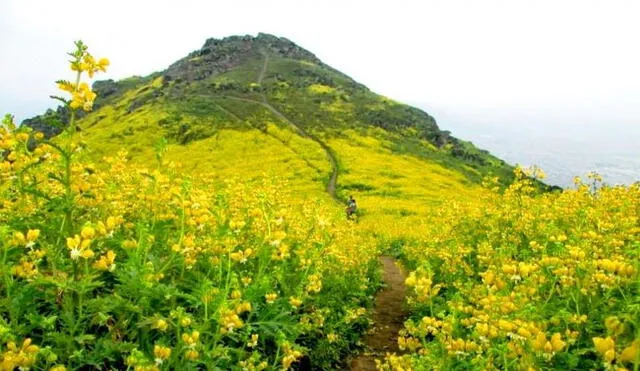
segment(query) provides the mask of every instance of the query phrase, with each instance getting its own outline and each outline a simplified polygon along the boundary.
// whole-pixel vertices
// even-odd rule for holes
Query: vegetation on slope
[[[155,164],[150,168],[129,163],[124,152],[103,159],[102,167],[91,160],[95,154],[85,150],[84,134],[91,130],[76,132],[74,108],[90,109],[94,96],[84,84],[62,82],[59,86],[72,97],[65,101],[71,112],[70,123],[54,141],[42,141],[43,135],[24,127],[16,128],[8,115],[0,129],[0,154],[2,169],[0,186],[0,365],[3,370],[38,368],[57,370],[90,368],[151,370],[168,369],[288,369],[306,356],[313,358],[315,368],[333,368],[354,344],[367,323],[367,306],[376,287],[375,267],[376,245],[354,230],[333,204],[316,199],[304,201],[292,195],[282,181],[266,176],[257,180],[228,176],[222,185],[218,175],[180,170],[166,157],[172,149],[162,144],[155,147]],[[96,72],[84,45],[78,42],[75,66],[79,79],[84,72]]]
[[[589,174],[589,183],[576,179],[577,188],[560,193],[538,193],[530,180],[519,172],[519,179],[504,192],[488,192],[480,202],[457,203],[434,209],[421,225],[412,225],[407,228],[419,228],[415,238],[404,237],[403,246],[396,250],[410,269],[406,282],[410,294],[407,303],[412,312],[397,340],[405,354],[388,356],[382,370],[473,369],[491,370],[526,369],[583,370],[587,369],[638,370],[640,366],[640,186],[601,187],[598,174]]]
[[[273,126],[288,127],[283,117],[323,142],[346,137],[346,132],[369,136],[372,127],[380,128],[375,135],[387,143],[392,155],[398,154],[416,157],[426,163],[437,163],[462,174],[473,183],[479,183],[484,174],[494,173],[506,183],[511,177],[511,168],[500,160],[440,130],[429,115],[417,109],[398,103],[370,92],[367,88],[321,62],[312,54],[283,38],[261,34],[256,37],[232,37],[221,40],[208,40],[202,48],[172,65],[165,71],[142,78],[133,78],[117,82],[109,81],[96,83],[95,89],[103,98],[96,100],[96,110],[80,120],[79,126],[91,132],[87,139],[98,155],[112,153],[116,146],[129,150],[133,159],[163,136],[172,143],[185,145],[214,137],[226,129],[242,132],[253,129],[269,134]],[[64,122],[68,114],[49,112],[47,116],[30,120],[25,123],[39,129],[48,118]],[[284,116],[274,115],[264,102]],[[342,155],[334,149],[335,154],[339,159]]]
[[[410,317],[397,341],[408,354],[387,356],[379,366],[390,369],[640,368],[638,308],[638,187],[592,188],[579,182],[578,190],[543,194],[539,182],[515,170],[519,180],[505,190],[512,169],[498,159],[440,130],[428,114],[376,95],[287,40],[261,35],[206,41],[205,46],[161,72],[142,78],[95,83],[94,90],[103,97],[95,101],[93,112],[82,114],[71,106],[89,108],[94,98],[85,85],[61,84],[73,97],[64,107],[16,127],[7,119],[0,131],[0,258],[0,366],[5,367],[134,368],[140,370],[206,367],[260,369],[300,367],[307,355],[315,369],[336,368],[367,327],[372,295],[379,284],[374,262],[381,250],[398,255],[410,270],[408,278]],[[336,170],[340,174],[335,189],[340,198],[353,193],[359,202],[359,219],[349,222],[328,193]],[[63,134],[46,142],[28,126],[53,135],[46,124],[58,123]],[[98,68],[95,60],[81,61],[78,73]]]

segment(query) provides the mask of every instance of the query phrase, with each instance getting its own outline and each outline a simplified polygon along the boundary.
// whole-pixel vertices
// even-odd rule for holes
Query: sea
[[[598,123],[590,122],[583,124],[556,122],[502,122],[498,120],[475,120],[469,117],[457,117],[452,114],[437,119],[439,127],[443,130],[448,130],[457,138],[469,141],[511,164],[519,164],[523,166],[537,165],[543,169],[548,177],[544,180],[547,184],[560,186],[564,188],[573,187],[574,176],[584,177],[588,173],[594,171],[603,177],[605,184],[612,185],[623,184],[627,185],[640,181],[640,121],[637,126],[629,123]]]

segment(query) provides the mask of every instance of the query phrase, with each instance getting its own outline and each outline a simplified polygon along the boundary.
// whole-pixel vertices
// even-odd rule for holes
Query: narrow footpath
[[[350,370],[361,371],[376,370],[375,359],[382,359],[387,352],[399,352],[397,342],[398,332],[402,329],[406,315],[403,308],[405,289],[404,283],[405,277],[393,258],[388,256],[381,256],[380,261],[384,270],[383,279],[386,287],[376,295],[373,313],[374,325],[365,338],[366,349],[350,361]],[[323,148],[331,165],[332,171],[330,175],[326,190],[335,201],[340,202],[336,193],[336,187],[338,175],[338,160],[332,149],[323,141],[306,131],[299,125],[288,118],[269,103],[265,93],[262,93],[262,102],[245,98],[228,97],[234,99],[248,101],[262,105],[294,129],[299,135],[313,140]],[[263,80],[268,69],[269,57],[265,52],[264,61],[258,77],[258,84],[262,84]]]
[[[307,132],[299,125],[288,118],[269,103],[265,93],[261,93],[262,101],[253,100],[253,99],[230,96],[225,96],[225,98],[260,104],[286,123],[298,134],[303,137],[308,138],[316,142],[325,152],[331,166],[331,171],[327,185],[326,190],[333,199],[338,202],[341,202],[336,193],[336,187],[338,176],[338,161],[337,157],[331,148],[323,141],[314,135]],[[265,52],[264,57],[264,61],[257,80],[258,84],[262,84],[266,73],[268,69],[269,57]]]
[[[386,287],[377,294],[374,305],[373,316],[374,325],[366,336],[364,340],[366,347],[362,353],[351,360],[350,365],[350,370],[357,371],[363,371],[376,370],[376,359],[382,359],[386,353],[400,352],[397,343],[398,332],[403,328],[403,324],[406,317],[403,306],[405,294],[404,275],[392,257],[387,256],[383,256],[379,258],[383,266],[384,274],[383,279]]]
[[[380,260],[383,270],[383,279],[385,286],[376,296],[373,312],[373,326],[364,338],[365,348],[360,354],[354,356],[348,363],[346,370],[361,371],[376,370],[376,359],[382,360],[387,353],[399,352],[397,341],[398,333],[402,329],[406,315],[403,306],[405,296],[404,275],[394,259],[388,256],[381,256]],[[288,118],[269,103],[266,94],[262,93],[262,100],[231,96],[223,96],[225,98],[257,104],[261,105],[290,126],[299,135],[310,139],[318,143],[325,152],[332,168],[326,190],[335,201],[340,202],[336,193],[336,187],[338,175],[338,159],[332,149],[320,139],[307,132],[299,125]],[[258,84],[262,83],[268,69],[269,57],[265,52],[264,61],[258,77]],[[303,370],[309,369],[310,365],[306,363],[299,368]]]

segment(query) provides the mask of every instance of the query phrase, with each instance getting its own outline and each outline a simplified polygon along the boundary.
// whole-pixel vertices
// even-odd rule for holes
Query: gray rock
[[[287,39],[260,32],[255,38],[249,35],[241,36],[232,36],[221,39],[210,38],[206,40],[201,49],[191,53],[186,57],[173,64],[164,72],[165,81],[192,81],[201,80],[230,70],[244,63],[252,57],[258,57],[266,53],[276,56],[307,61],[316,64],[323,64],[315,55]]]

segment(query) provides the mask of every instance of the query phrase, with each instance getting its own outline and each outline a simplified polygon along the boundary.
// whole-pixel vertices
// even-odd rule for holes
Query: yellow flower
[[[89,249],[92,241],[90,240],[82,240],[78,234],[73,237],[67,237],[67,247],[70,251],[70,255],[73,260],[76,260],[81,257],[87,259],[93,257],[94,255],[93,251]]]
[[[161,364],[162,362],[170,357],[172,351],[171,348],[159,345],[156,344],[153,351],[156,363]]]
[[[638,357],[640,354],[640,340],[635,340],[631,345],[624,349],[620,355],[619,360],[623,362],[632,362],[639,361]]]
[[[604,359],[608,362],[612,362],[615,358],[616,355],[615,350],[616,349],[611,349],[607,351],[606,351],[604,355]]]
[[[97,65],[96,65],[100,71],[105,72],[106,72],[106,66],[107,68],[110,64],[110,61],[106,58],[101,58],[97,63]]]
[[[25,245],[26,243],[26,239],[23,233],[21,232],[15,232],[14,234],[13,243],[16,245]]]
[[[252,307],[250,302],[245,301],[237,305],[236,308],[235,312],[238,314],[241,314],[246,312],[251,311]]]
[[[560,333],[554,333],[552,336],[550,341],[554,351],[557,352],[561,351],[565,347],[566,343],[562,341]]]
[[[24,143],[25,142],[29,139],[29,134],[25,133],[18,133],[15,137],[17,140]]]
[[[605,319],[605,325],[607,329],[611,334],[615,334],[616,335],[622,333],[624,330],[624,323],[621,322],[618,318],[614,316],[610,316]]]
[[[156,319],[152,325],[151,327],[154,329],[156,329],[162,332],[165,332],[168,328],[168,323],[163,319]]]
[[[616,349],[615,348],[615,344],[614,340],[610,337],[605,338],[595,337],[591,340],[593,340],[596,350],[602,355],[605,355],[608,351]]]
[[[94,60],[93,56],[88,53],[84,55],[83,62],[80,63],[80,69],[83,71],[87,72],[90,78],[92,78],[94,74],[95,58]]]
[[[74,249],[79,247],[80,243],[80,237],[77,235],[73,236],[75,237],[67,237],[67,248],[70,249]]]
[[[293,297],[293,296],[289,298],[289,302],[294,308],[298,308],[303,302],[303,301],[296,297]]]
[[[329,343],[333,343],[337,341],[338,340],[338,336],[334,333],[333,332],[328,334],[327,335],[327,339]]]
[[[257,345],[258,339],[259,338],[258,334],[252,334],[250,340],[247,342],[247,346],[250,347],[254,347]]]
[[[40,234],[40,230],[38,229],[31,230],[30,228],[27,233],[26,240],[29,242],[35,242],[39,236]]]
[[[88,249],[92,242],[92,240],[82,240],[80,244],[80,249],[85,250],[83,249]]]
[[[14,266],[12,269],[12,273],[17,276],[22,278],[29,279],[38,274],[38,270],[34,263],[26,260],[21,262],[19,265]]]
[[[187,333],[183,333],[182,336],[182,340],[186,343],[187,347],[191,348],[195,347],[199,340],[200,333],[196,330],[193,330],[191,334]]]
[[[532,342],[532,346],[537,350],[543,350],[547,342],[544,332],[539,332],[536,336],[536,337]]]
[[[416,272],[411,272],[409,276],[405,279],[405,285],[411,287],[415,286],[417,279],[415,273]]]
[[[80,253],[80,257],[84,258],[85,259],[89,259],[93,257],[95,255],[93,251],[89,249],[82,249]]]
[[[309,282],[306,287],[307,292],[312,293],[318,293],[321,291],[322,287],[322,282],[320,276],[317,274],[313,274],[308,277],[309,278]]]
[[[106,222],[106,226],[109,231],[112,231],[120,225],[121,223],[118,218],[111,216],[107,218]]]
[[[72,65],[72,70],[88,72],[87,73],[90,78],[93,78],[94,74],[99,71],[106,72],[106,67],[110,64],[108,58],[102,58],[96,62],[95,58],[90,54],[85,52],[81,62],[74,62]]]
[[[230,258],[235,261],[237,261],[243,264],[247,262],[248,258],[252,255],[253,251],[251,248],[248,248],[243,251],[234,252],[230,254]]]
[[[288,342],[284,342],[281,347],[284,351],[284,356],[282,360],[282,365],[284,369],[288,369],[293,363],[303,355],[300,351],[293,349],[289,343]]]
[[[236,329],[243,328],[244,324],[237,313],[233,311],[229,310],[224,310],[221,315],[221,323],[220,332],[223,334],[232,333]]]
[[[187,353],[186,351],[185,356],[188,360],[193,361],[197,360],[199,357],[200,356],[198,351],[194,350],[187,350]]]
[[[482,276],[483,278],[483,282],[487,285],[492,285],[494,281],[495,277],[495,273],[492,271],[487,271]]]
[[[278,294],[274,293],[270,293],[265,295],[265,299],[268,304],[273,304],[277,298],[278,296]]]
[[[116,255],[112,250],[108,250],[106,254],[100,257],[100,259],[94,262],[93,267],[98,270],[103,271],[110,270],[108,271],[113,271],[115,268],[115,259]]]
[[[74,109],[81,108],[86,111],[91,111],[96,95],[91,89],[88,84],[82,82],[72,93],[72,97],[70,107]]]
[[[524,338],[530,338],[532,335],[530,331],[523,327],[519,327],[517,331],[518,335],[522,336]]]
[[[83,239],[93,239],[95,236],[95,230],[94,228],[89,226],[85,226],[81,231],[81,235]]]
[[[234,299],[239,299],[243,296],[242,295],[241,291],[237,290],[233,290],[230,295],[231,298]]]
[[[40,349],[38,346],[32,344],[31,338],[26,338],[19,349],[14,342],[8,342],[6,346],[6,351],[2,354],[0,354],[0,369],[5,370],[12,370],[16,368],[25,369],[31,368],[35,364],[38,353]]]

